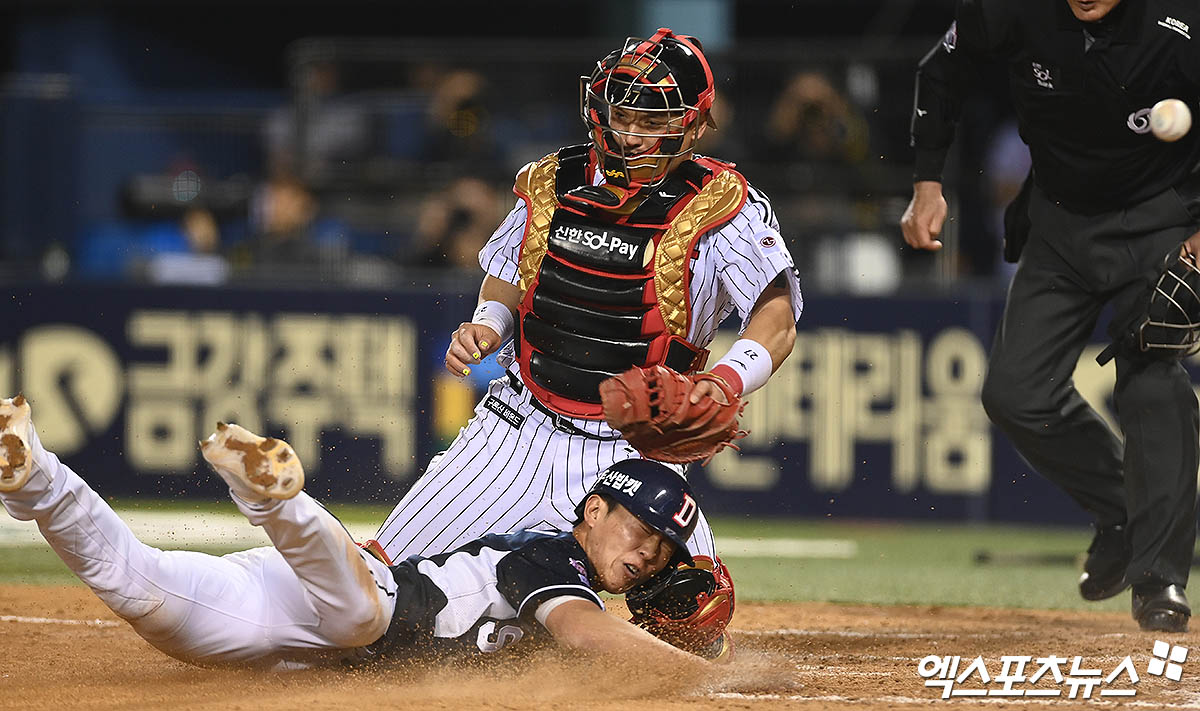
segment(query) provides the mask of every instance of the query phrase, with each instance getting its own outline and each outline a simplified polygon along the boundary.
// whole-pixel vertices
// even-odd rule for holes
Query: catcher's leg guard
[[[627,603],[633,616],[631,621],[672,645],[709,659],[726,660],[732,652],[732,644],[726,629],[733,615],[735,604],[733,583],[727,567],[718,558],[714,560],[704,556],[694,556],[694,566],[683,564],[667,570],[626,594]]]

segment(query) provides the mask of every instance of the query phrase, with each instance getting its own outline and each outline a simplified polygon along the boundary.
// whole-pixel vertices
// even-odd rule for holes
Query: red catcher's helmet
[[[676,34],[667,28],[661,28],[649,39],[629,37],[622,46],[599,61],[590,76],[581,77],[580,113],[588,128],[606,181],[619,187],[634,189],[660,184],[666,177],[672,160],[691,153],[703,120],[711,121],[709,114],[715,94],[713,75],[697,38]],[[614,108],[659,114],[668,120],[667,132],[650,134],[612,128],[611,113]],[[656,142],[648,149],[636,154],[628,154],[620,139],[621,135],[656,138]]]

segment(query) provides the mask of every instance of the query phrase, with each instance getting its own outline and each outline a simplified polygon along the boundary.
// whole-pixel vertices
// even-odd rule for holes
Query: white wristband
[[[489,327],[499,334],[499,343],[503,343],[513,336],[514,316],[508,306],[498,301],[485,301],[478,306],[473,315],[471,322]]]
[[[771,356],[765,347],[756,341],[744,338],[736,341],[727,353],[709,370],[719,375],[723,374],[717,369],[721,366],[732,370],[739,382],[729,383],[736,391],[740,383],[740,394],[744,396],[762,387],[772,374],[773,366]]]

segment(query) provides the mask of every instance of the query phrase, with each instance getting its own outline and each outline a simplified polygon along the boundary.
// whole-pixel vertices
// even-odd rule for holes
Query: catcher
[[[727,162],[695,154],[696,143],[713,128],[714,78],[699,41],[662,28],[647,38],[629,38],[580,79],[580,112],[591,141],[561,149],[526,165],[515,178],[516,205],[479,253],[484,273],[475,315],[454,332],[444,360],[449,372],[461,377],[493,351],[508,373],[492,382],[470,421],[447,450],[436,456],[377,533],[378,541],[392,558],[446,551],[485,533],[565,525],[600,473],[615,461],[637,455],[672,463],[682,476],[688,462],[705,460],[738,435],[737,418],[743,398],[762,386],[792,350],[802,302],[797,276],[768,199]],[[674,644],[713,658],[729,652],[729,640],[723,633],[735,607],[732,580],[716,554],[710,527],[702,516],[688,545],[696,562],[639,592],[635,620]],[[741,337],[727,353],[711,360],[706,349],[720,323],[736,309],[741,317]]]
[[[288,443],[258,436],[236,425],[222,425],[200,445],[206,462],[227,482],[234,503],[253,525],[261,526],[274,545],[218,556],[189,551],[164,551],[144,544],[83,479],[43,448],[32,425],[30,405],[21,397],[0,400],[0,503],[15,519],[36,521],[43,536],[68,567],[145,640],[164,653],[195,664],[359,662],[430,654],[471,655],[494,652],[524,640],[550,637],[566,647],[608,654],[660,668],[706,670],[710,665],[605,612],[599,592],[622,594],[669,566],[688,565],[692,560],[683,544],[699,519],[698,505],[687,483],[666,466],[637,458],[616,463],[601,476],[573,513],[574,524],[562,531],[527,531],[483,537],[459,549],[429,558],[415,557],[393,565],[359,547],[338,520],[303,491],[304,469]]]

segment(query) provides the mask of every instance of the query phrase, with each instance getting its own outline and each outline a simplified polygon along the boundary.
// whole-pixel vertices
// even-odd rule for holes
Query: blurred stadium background
[[[794,355],[746,410],[750,438],[693,475],[707,509],[761,569],[752,596],[873,600],[872,582],[909,570],[886,600],[996,603],[1000,591],[1051,586],[1050,598],[1015,592],[1007,604],[1075,605],[1070,570],[1089,538],[1083,513],[1027,467],[988,422],[978,402],[985,358],[1011,271],[1000,259],[999,216],[1029,165],[1004,96],[983,88],[970,100],[945,182],[952,213],[943,251],[929,255],[904,248],[897,223],[912,191],[907,134],[915,65],[952,21],[953,0],[674,0],[431,4],[254,0],[189,2],[9,0],[0,11],[0,310],[0,391],[30,396],[43,440],[103,493],[132,511],[209,512],[222,493],[215,477],[204,476],[195,444],[221,418],[289,439],[311,472],[310,492],[341,506],[365,535],[465,421],[495,366],[476,368],[465,385],[441,372],[446,335],[471,312],[481,274],[474,255],[512,204],[511,177],[524,162],[585,137],[577,112],[577,77],[625,37],[667,26],[703,39],[718,77],[718,131],[707,136],[701,152],[734,161],[772,200],[805,288],[807,306]],[[45,560],[17,531],[0,532],[0,556],[33,582]],[[1105,413],[1112,374],[1091,359],[1103,344],[1099,334],[1076,374],[1079,386]],[[928,575],[974,562],[980,550],[1019,569],[992,566],[986,586],[952,573],[932,601]],[[778,553],[805,538],[836,540],[825,559]],[[794,542],[779,549],[753,547],[763,537]],[[781,572],[792,577],[787,594],[768,582]],[[730,323],[713,349],[719,354],[733,337]]]

